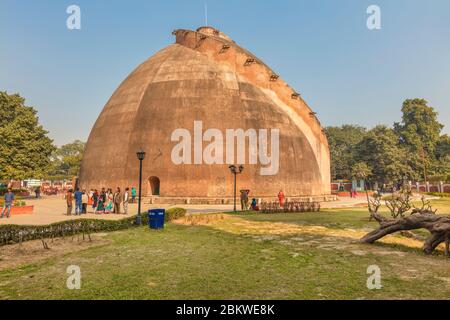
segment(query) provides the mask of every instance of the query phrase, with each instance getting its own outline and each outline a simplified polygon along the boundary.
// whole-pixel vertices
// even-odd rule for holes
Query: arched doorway
[[[159,196],[160,194],[160,179],[157,177],[153,176],[149,178],[149,181],[151,189],[151,194]]]

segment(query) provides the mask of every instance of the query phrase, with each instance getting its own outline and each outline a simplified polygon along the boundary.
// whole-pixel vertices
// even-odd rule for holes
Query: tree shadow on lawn
[[[367,217],[362,219],[357,215],[348,216],[344,225],[334,221],[339,218],[339,214],[316,212],[312,213],[294,213],[260,214],[251,213],[245,214],[224,214],[190,215],[174,222],[178,224],[207,226],[218,230],[234,234],[249,236],[256,240],[276,240],[282,237],[285,244],[291,242],[301,246],[313,246],[328,250],[350,250],[359,255],[371,254],[388,255],[388,254],[401,256],[405,253],[416,253],[422,255],[423,240],[403,236],[399,234],[389,235],[373,244],[365,244],[358,242],[362,237],[379,225],[374,222],[369,223]],[[435,255],[441,255],[444,249],[442,245]],[[419,230],[418,235],[425,235],[424,230]],[[352,219],[358,222],[355,226],[351,223]],[[364,219],[367,224],[359,224]],[[289,242],[286,237],[293,239]],[[333,221],[328,220],[331,216]]]

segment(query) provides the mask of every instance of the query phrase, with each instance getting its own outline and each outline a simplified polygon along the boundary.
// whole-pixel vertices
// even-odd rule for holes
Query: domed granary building
[[[147,153],[143,163],[143,195],[151,197],[154,202],[227,203],[234,196],[234,176],[229,170],[229,165],[243,166],[243,172],[237,176],[237,189],[249,189],[251,198],[274,198],[281,189],[288,198],[313,198],[317,200],[330,200],[330,158],[327,139],[315,114],[297,93],[263,62],[219,31],[211,27],[201,27],[197,31],[175,30],[176,43],[161,50],[139,66],[124,81],[114,93],[102,111],[92,130],[87,143],[79,177],[79,185],[83,188],[109,188],[138,186],[139,164],[136,153],[141,148]]]

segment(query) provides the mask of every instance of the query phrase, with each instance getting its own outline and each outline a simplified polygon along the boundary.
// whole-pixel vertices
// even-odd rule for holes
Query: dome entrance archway
[[[160,179],[157,177],[153,176],[149,178],[149,182],[151,195],[155,196],[159,196],[160,194]]]

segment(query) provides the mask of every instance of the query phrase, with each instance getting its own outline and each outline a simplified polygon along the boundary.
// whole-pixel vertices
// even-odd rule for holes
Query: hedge
[[[441,197],[450,197],[450,193],[433,192],[432,192],[428,192],[425,194],[429,195]]]
[[[40,226],[30,225],[0,225],[0,246],[38,239],[42,240],[46,248],[45,239],[51,239],[59,237],[73,236],[79,234],[87,235],[89,238],[91,233],[102,232],[108,232],[122,230],[138,226],[135,224],[136,216],[132,216],[127,218],[119,220],[82,219],[58,222],[53,224]],[[166,210],[165,220],[169,222],[175,219],[182,217],[186,214],[186,210],[181,208],[173,208]],[[148,224],[148,214],[142,214],[142,225]]]
[[[186,210],[182,208],[173,208],[166,210],[165,219],[166,222],[178,219],[179,218],[184,217],[186,213]]]

